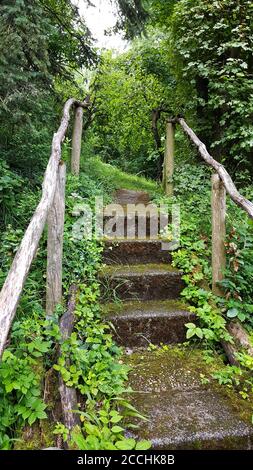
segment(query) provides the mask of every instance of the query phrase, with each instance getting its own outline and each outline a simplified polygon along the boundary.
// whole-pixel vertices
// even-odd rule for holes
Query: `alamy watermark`
[[[118,240],[122,239],[129,240],[161,240],[161,250],[172,251],[178,249],[180,245],[180,204],[169,205],[163,204],[158,205],[151,203],[147,205],[141,204],[125,204],[127,205],[113,204],[105,205],[102,197],[95,197],[95,211],[76,194],[71,195],[77,200],[72,213],[77,219],[72,228],[72,237],[76,240],[80,240],[84,238],[91,239],[95,236],[98,239],[103,239]]]

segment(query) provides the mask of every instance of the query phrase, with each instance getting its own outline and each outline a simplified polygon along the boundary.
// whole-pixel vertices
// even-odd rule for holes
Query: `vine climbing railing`
[[[193,144],[197,147],[199,154],[202,158],[215,172],[212,176],[212,266],[213,288],[214,293],[220,294],[219,282],[223,279],[223,275],[226,265],[225,245],[226,229],[226,193],[230,196],[232,200],[248,214],[251,219],[253,219],[253,203],[248,200],[239,193],[230,176],[223,165],[216,161],[209,153],[204,145],[183,118],[175,118],[167,121],[166,136],[166,142],[164,164],[163,182],[165,193],[169,196],[173,196],[174,186],[173,182],[174,168],[175,124],[180,124],[184,132]]]
[[[27,228],[0,293],[0,357],[2,356],[22,291],[38,247],[46,222],[48,227],[47,250],[47,270],[46,293],[46,309],[48,315],[52,314],[55,307],[61,300],[62,292],[62,258],[65,203],[65,190],[66,168],[65,164],[61,159],[61,145],[64,139],[69,125],[71,108],[75,108],[75,117],[73,129],[71,167],[72,172],[77,175],[79,171],[83,116],[83,110],[89,106],[88,98],[83,103],[72,98],[65,103],[61,122],[57,132],[53,135],[51,155],[46,170],[43,182],[41,199]]]

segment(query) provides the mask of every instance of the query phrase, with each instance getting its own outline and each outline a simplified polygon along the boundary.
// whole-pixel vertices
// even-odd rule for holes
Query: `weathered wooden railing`
[[[212,176],[211,184],[212,190],[212,197],[211,201],[212,213],[212,280],[213,292],[217,294],[221,294],[219,283],[223,278],[224,271],[226,266],[225,240],[226,234],[226,193],[230,196],[232,200],[248,214],[251,219],[253,219],[253,203],[248,200],[239,193],[230,176],[222,164],[216,161],[209,153],[204,145],[183,118],[175,118],[167,121],[166,134],[166,140],[164,164],[164,173],[163,182],[165,191],[168,196],[173,196],[174,153],[175,129],[176,124],[180,124],[184,132],[193,144],[197,147],[199,154],[203,159],[215,172]]]
[[[173,196],[174,186],[173,181],[174,167],[175,128],[178,123],[192,143],[197,147],[199,154],[203,159],[215,172],[211,178],[212,244],[212,290],[214,294],[222,296],[224,293],[220,287],[220,283],[224,278],[224,273],[226,266],[226,253],[225,249],[226,227],[226,193],[230,196],[232,200],[248,214],[251,219],[253,219],[253,203],[248,200],[239,193],[230,176],[222,164],[218,163],[209,153],[204,145],[183,118],[174,118],[167,121],[165,153],[164,161],[163,182],[165,193],[169,196]],[[222,340],[222,345],[231,364],[240,365],[237,358],[238,348],[244,348],[249,354],[253,356],[253,348],[248,335],[239,321],[230,321],[226,327],[228,332],[234,340],[234,344]]]
[[[66,168],[65,164],[61,159],[61,145],[64,139],[69,125],[71,108],[75,108],[75,120],[73,128],[73,138],[71,164],[71,171],[78,176],[79,170],[82,131],[83,109],[89,106],[88,101],[81,102],[71,98],[65,103],[62,119],[58,131],[53,135],[51,155],[46,170],[43,182],[41,199],[27,228],[1,291],[0,296],[0,357],[2,356],[23,288],[37,250],[39,242],[47,221],[48,224],[47,261],[46,306],[47,314],[51,315],[56,305],[61,301],[62,291],[62,260],[63,238],[65,203],[65,190]]]

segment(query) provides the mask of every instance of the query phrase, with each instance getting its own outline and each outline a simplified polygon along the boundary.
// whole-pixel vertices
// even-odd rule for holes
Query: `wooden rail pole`
[[[222,289],[216,284],[223,280],[223,273],[226,267],[226,254],[225,249],[226,225],[225,221],[226,217],[226,191],[222,181],[217,173],[212,175],[212,245],[212,289],[214,294],[219,295],[223,295]]]
[[[61,373],[59,373],[59,389],[61,401],[62,409],[62,416],[64,424],[69,431],[70,431],[77,425],[81,426],[79,414],[74,412],[74,411],[78,409],[78,402],[76,388],[67,386],[62,377]],[[74,313],[76,305],[76,301],[77,293],[78,289],[76,285],[71,285],[69,291],[69,298],[66,311],[63,315],[60,320],[60,328],[61,338],[64,342],[69,339],[72,333],[74,327],[75,317]],[[70,357],[66,356],[66,365],[68,368],[71,364]],[[69,448],[69,438],[65,444],[65,448]],[[59,357],[61,357],[62,351],[60,346],[59,351]]]
[[[164,160],[163,179],[163,183],[165,194],[169,196],[173,196],[174,188],[173,180],[174,170],[174,152],[175,130],[175,125],[172,121],[168,121],[166,127],[166,136],[165,155]]]
[[[6,346],[9,332],[14,319],[20,296],[27,277],[39,243],[54,197],[61,154],[61,145],[66,134],[70,118],[70,110],[73,105],[80,107],[87,108],[89,105],[88,101],[81,102],[71,98],[64,104],[63,114],[59,128],[53,137],[51,155],[46,170],[43,182],[41,199],[32,217],[19,247],[0,293],[0,360]]]
[[[75,115],[73,131],[72,140],[72,144],[71,165],[71,173],[77,176],[79,175],[80,167],[81,144],[82,139],[83,117],[83,108],[79,106],[76,107]]]
[[[47,273],[46,296],[46,310],[47,316],[52,315],[57,304],[61,302],[62,294],[62,265],[63,243],[64,226],[65,206],[65,193],[66,171],[66,164],[60,161],[55,194],[53,203],[48,216],[48,229],[47,252]]]
[[[228,173],[223,165],[215,160],[209,153],[206,148],[204,144],[187,124],[183,118],[177,118],[176,120],[181,126],[185,133],[189,138],[192,143],[196,146],[200,155],[205,162],[215,170],[215,171],[220,177],[226,189],[226,191],[233,201],[240,207],[248,213],[249,217],[253,220],[253,203],[241,195],[238,191],[232,179]]]

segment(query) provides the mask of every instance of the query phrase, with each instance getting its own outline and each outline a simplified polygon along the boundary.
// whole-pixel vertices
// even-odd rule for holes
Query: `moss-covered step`
[[[109,238],[125,238],[129,239],[137,237],[140,238],[154,238],[158,235],[166,230],[168,223],[167,219],[161,218],[157,213],[157,209],[154,205],[154,209],[149,212],[147,212],[145,207],[139,208],[137,213],[133,212],[129,212],[126,216],[126,209],[124,205],[122,208],[122,213],[113,211],[109,214],[105,214],[103,218],[103,223],[104,235]]]
[[[107,318],[114,326],[114,337],[118,344],[130,347],[146,347],[149,343],[158,344],[162,343],[166,344],[181,343],[186,339],[185,334],[186,332],[185,323],[195,321],[195,316],[187,310],[187,307],[178,301],[151,301],[141,302],[137,301],[121,303],[104,304],[103,311]]]
[[[147,421],[139,421],[139,430],[130,433],[131,436],[151,440],[153,449],[162,450],[180,449],[187,450],[194,449],[225,450],[253,449],[253,428],[251,424],[252,404],[246,402],[225,386],[220,386],[210,377],[210,372],[220,365],[216,363],[207,365],[204,361],[201,351],[187,350],[183,351],[172,347],[169,351],[160,353],[144,351],[135,352],[124,359],[132,368],[130,375],[130,385],[133,389],[132,402],[140,412],[148,417]],[[203,385],[203,378],[207,379]]]
[[[166,219],[162,218],[160,219],[157,206],[150,201],[150,196],[147,192],[124,189],[118,189],[114,195],[114,204],[121,206],[119,211],[111,206],[104,209],[104,234],[108,237],[132,238],[137,237],[142,238],[151,237],[163,232],[167,227],[168,223]]]
[[[145,205],[149,204],[150,200],[150,194],[144,191],[140,191],[125,189],[119,189],[115,191],[114,198],[113,198],[115,203],[123,205],[130,204],[140,204],[140,203]]]
[[[184,287],[184,283],[182,280],[182,273],[166,264],[143,264],[145,265],[122,266],[108,266],[101,270],[100,275],[102,298],[112,298],[112,291],[114,292],[114,296],[122,300],[162,300],[177,299]]]
[[[141,240],[137,239],[135,240],[105,240],[105,247],[103,255],[104,262],[109,265],[118,264],[130,265],[154,263],[170,263],[172,258],[170,251],[162,249],[162,240]]]

